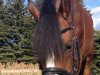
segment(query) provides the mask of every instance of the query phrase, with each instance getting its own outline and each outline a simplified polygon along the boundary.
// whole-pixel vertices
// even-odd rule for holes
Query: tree
[[[32,43],[34,26],[36,25],[34,19],[29,13],[27,10],[27,8],[24,4],[24,0],[6,0],[6,3],[5,4],[1,4],[0,7],[1,8],[0,11],[0,61],[3,62],[13,61],[24,62],[31,62],[35,63],[36,61],[34,56],[32,52]]]
[[[100,75],[100,31],[95,31],[94,42],[94,48],[95,46],[94,54],[92,67],[93,75]]]
[[[3,4],[3,0],[0,0],[0,5],[2,5]]]

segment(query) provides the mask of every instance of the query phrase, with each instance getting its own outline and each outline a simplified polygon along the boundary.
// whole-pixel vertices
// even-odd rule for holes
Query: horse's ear
[[[28,9],[30,13],[31,13],[34,18],[36,22],[38,22],[40,17],[40,11],[39,10],[32,1],[29,1],[28,5]]]
[[[55,0],[55,4],[56,12],[58,12],[61,2],[61,0]]]

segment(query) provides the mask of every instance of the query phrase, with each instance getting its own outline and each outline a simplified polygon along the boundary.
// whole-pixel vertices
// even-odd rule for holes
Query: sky
[[[87,9],[90,10],[92,11],[90,12],[94,15],[92,15],[93,23],[95,30],[100,30],[100,0],[84,0],[84,4]]]

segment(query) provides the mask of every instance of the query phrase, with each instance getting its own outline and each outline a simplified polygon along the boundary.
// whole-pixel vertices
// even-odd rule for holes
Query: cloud
[[[94,7],[96,8],[92,8],[92,13],[99,13],[100,11],[100,7]]]
[[[92,15],[94,26],[94,27],[96,30],[100,30],[100,7],[96,7],[91,9],[91,13],[94,15]]]

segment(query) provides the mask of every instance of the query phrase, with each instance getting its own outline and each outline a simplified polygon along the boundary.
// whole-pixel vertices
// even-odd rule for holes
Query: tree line
[[[35,35],[33,35],[36,23],[35,24],[34,18],[30,14],[27,9],[27,6],[24,5],[24,0],[0,0],[0,61],[3,62],[13,61],[24,62],[29,62],[36,63],[36,59],[34,55],[33,54],[32,49],[32,45],[33,41],[32,43],[33,37]]]

